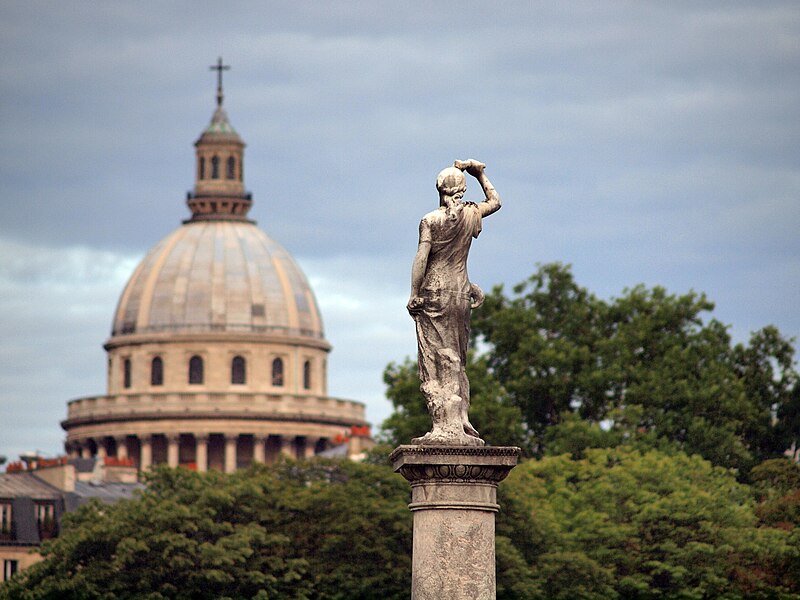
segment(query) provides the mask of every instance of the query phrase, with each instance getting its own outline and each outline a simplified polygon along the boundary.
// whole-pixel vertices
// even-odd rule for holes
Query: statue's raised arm
[[[416,444],[482,446],[484,442],[469,421],[468,410],[470,401],[469,386],[465,371],[470,327],[470,311],[483,303],[483,293],[478,286],[469,281],[467,273],[467,259],[472,240],[481,233],[482,218],[496,212],[501,206],[500,197],[486,175],[484,163],[472,159],[456,162],[439,173],[436,184],[439,195],[439,207],[424,216],[420,222],[418,247],[412,267],[411,293],[407,308],[416,323],[419,372],[421,387],[433,424],[432,431],[411,441]],[[481,185],[485,198],[479,203],[462,202],[467,187],[463,170],[475,177]]]
[[[479,209],[482,217],[490,215],[501,208],[501,200],[499,195],[489,180],[485,173],[485,164],[473,159],[470,159],[465,161],[459,160],[454,161],[454,167],[467,172],[478,180],[482,187],[485,197],[484,201],[478,204]]]

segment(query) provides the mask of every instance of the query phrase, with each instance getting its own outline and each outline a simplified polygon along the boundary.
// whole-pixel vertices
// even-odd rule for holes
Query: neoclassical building
[[[245,190],[243,174],[244,143],[230,124],[224,109],[221,76],[217,87],[217,106],[209,125],[196,142],[196,177],[194,191],[186,194],[191,217],[152,248],[132,274],[121,295],[107,343],[107,394],[70,400],[67,418],[61,423],[67,434],[65,449],[72,456],[130,458],[141,470],[160,463],[229,472],[255,461],[272,462],[282,454],[301,459],[322,451],[354,432],[364,435],[368,431],[363,403],[328,397],[326,359],[331,347],[325,339],[321,315],[306,277],[288,252],[247,218],[253,197]]]

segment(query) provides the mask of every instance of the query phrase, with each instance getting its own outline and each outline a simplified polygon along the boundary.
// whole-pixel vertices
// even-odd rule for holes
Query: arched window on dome
[[[232,359],[231,368],[231,384],[246,384],[246,360],[241,356],[236,356]]]
[[[161,357],[156,356],[152,359],[151,364],[151,386],[159,386],[163,385],[164,374],[163,369],[163,361]]]
[[[307,360],[304,362],[303,369],[303,387],[307,390],[311,389],[312,380],[311,375],[311,362]]]
[[[130,357],[123,360],[123,388],[131,388],[132,373],[132,369]]]
[[[196,355],[191,357],[189,364],[188,384],[203,384],[204,374],[204,369],[203,360],[200,356]]]
[[[272,363],[272,386],[284,386],[284,364],[282,358],[275,358]]]
[[[235,179],[235,157],[231,156],[227,158],[226,171],[226,178],[230,180]]]
[[[205,157],[199,157],[198,164],[198,179],[202,180],[205,179]]]
[[[211,179],[219,179],[219,166],[220,161],[219,157],[215,155],[211,159]]]

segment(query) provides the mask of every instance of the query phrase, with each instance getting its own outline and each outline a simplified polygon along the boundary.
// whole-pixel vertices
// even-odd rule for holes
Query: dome
[[[234,332],[324,338],[322,321],[314,295],[303,273],[287,251],[250,221],[190,221],[167,236],[148,253],[133,273],[121,296],[112,326],[112,337],[134,334]]]
[[[113,317],[111,338],[105,342],[108,387],[105,395],[77,398],[69,402],[67,419],[60,423],[67,433],[66,450],[73,456],[100,456],[126,461],[144,471],[157,464],[229,472],[256,462],[272,463],[284,456],[299,460],[319,453],[367,426],[363,403],[327,396],[327,357],[331,347],[324,337],[322,320],[311,286],[289,252],[246,218],[253,199],[244,187],[244,143],[231,126],[222,107],[221,73],[226,67],[219,58],[217,106],[210,124],[195,143],[196,184],[185,200],[192,216],[155,245],[139,263],[123,290]]]

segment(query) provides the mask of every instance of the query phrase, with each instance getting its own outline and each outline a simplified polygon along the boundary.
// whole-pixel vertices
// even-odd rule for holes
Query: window
[[[272,363],[272,386],[284,386],[284,366],[282,358],[275,358]]]
[[[151,385],[156,386],[163,385],[163,360],[159,356],[152,358],[151,367]]]
[[[203,359],[199,356],[196,355],[191,357],[189,364],[189,384],[202,384],[204,375],[203,370]]]
[[[231,180],[235,179],[235,159],[232,155],[227,159],[226,178]]]
[[[7,534],[11,534],[12,530],[12,503],[4,502],[0,504],[0,535]]]
[[[54,505],[49,503],[36,503],[36,515],[40,538],[43,539],[49,539],[55,536],[56,532],[56,527]]]
[[[212,179],[219,179],[219,161],[220,163],[219,157],[215,155],[211,160],[211,165],[212,169],[211,176]]]
[[[244,358],[240,356],[235,356],[232,361],[231,368],[231,384],[246,384],[246,363]]]
[[[123,384],[124,388],[131,388],[131,361],[128,357],[123,360]]]
[[[198,178],[202,180],[203,179],[205,179],[205,160],[204,156],[199,158],[198,173]]]
[[[4,559],[3,577],[3,581],[7,581],[17,573],[18,569],[18,561],[11,559]]]
[[[311,361],[305,361],[303,367],[303,387],[307,390],[311,388]]]

